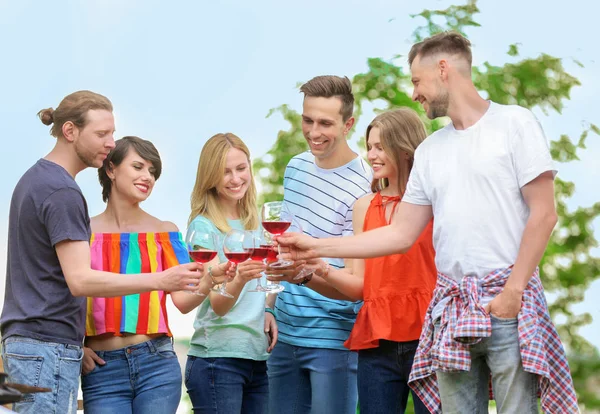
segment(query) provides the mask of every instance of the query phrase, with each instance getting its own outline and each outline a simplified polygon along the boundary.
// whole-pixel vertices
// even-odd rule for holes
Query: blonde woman
[[[185,374],[185,384],[193,406],[194,413],[266,413],[268,398],[268,382],[266,361],[277,340],[277,327],[271,309],[265,307],[265,293],[249,292],[252,287],[248,282],[259,277],[266,266],[261,262],[249,260],[238,265],[236,278],[225,287],[230,298],[211,290],[209,297],[198,309],[194,323],[195,331],[191,340]],[[197,176],[191,199],[190,228],[223,236],[230,230],[259,230],[259,222],[256,204],[256,190],[252,174],[249,150],[240,138],[232,133],[215,135],[207,141],[202,150],[198,165]],[[207,266],[211,270],[220,262],[226,262],[222,246],[216,246],[219,255]]]

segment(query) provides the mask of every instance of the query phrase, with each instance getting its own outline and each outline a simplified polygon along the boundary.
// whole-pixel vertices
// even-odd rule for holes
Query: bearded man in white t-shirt
[[[277,238],[280,244],[290,249],[284,256],[295,260],[322,257],[366,258],[406,252],[434,216],[434,241],[438,281],[432,302],[426,316],[418,350],[412,369],[410,384],[432,413],[486,413],[491,390],[500,413],[538,413],[538,395],[544,412],[561,413],[577,412],[577,402],[564,350],[549,316],[537,268],[557,220],[554,199],[554,168],[545,136],[535,116],[527,109],[514,105],[502,105],[485,100],[479,95],[471,79],[472,54],[469,41],[459,34],[447,31],[413,45],[409,55],[414,90],[412,98],[422,104],[430,119],[446,115],[452,120],[446,127],[434,133],[419,146],[406,191],[391,225],[352,237],[316,240],[301,234],[290,234]]]

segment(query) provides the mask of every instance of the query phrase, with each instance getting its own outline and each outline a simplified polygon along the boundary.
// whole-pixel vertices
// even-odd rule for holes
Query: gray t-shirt
[[[41,158],[21,178],[14,190],[10,207],[5,298],[0,321],[0,328],[3,339],[15,335],[28,337],[44,341],[77,345],[82,345],[85,329],[85,316],[86,298],[72,296],[67,284],[55,250],[55,245],[65,240],[80,241],[89,241],[91,235],[90,222],[85,199],[77,183],[61,166]]]

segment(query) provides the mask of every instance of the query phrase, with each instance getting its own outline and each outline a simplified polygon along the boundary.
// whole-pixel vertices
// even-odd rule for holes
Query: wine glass
[[[272,263],[275,263],[277,260],[278,251],[273,244],[269,233],[263,232],[264,239],[264,243],[260,246],[267,249],[266,264],[270,267],[272,267]],[[266,284],[267,285],[263,287],[267,293],[277,293],[281,292],[286,288],[277,281],[267,280]],[[277,278],[284,276],[281,274],[271,274],[268,276]]]
[[[217,250],[216,249],[219,243],[217,234],[205,230],[198,223],[192,222],[186,233],[186,244],[190,258],[195,262],[203,264],[209,262],[215,258],[217,254]],[[186,292],[200,296],[206,296],[205,294],[197,291],[186,291]]]
[[[249,259],[253,253],[254,247],[254,239],[251,231],[244,231],[235,229],[231,229],[226,235],[223,241],[223,248],[224,254],[228,260],[236,265]],[[214,291],[225,297],[233,298],[233,296],[226,291],[226,282],[224,281],[219,288],[213,288]]]
[[[292,232],[303,234],[303,228],[301,220],[296,216],[292,215],[288,218],[290,218],[291,224],[288,230]],[[313,272],[307,268],[303,268],[296,276],[294,276],[293,280],[299,280],[303,279],[311,273]]]
[[[265,202],[261,211],[262,225],[265,230],[271,234],[276,236],[282,234],[290,227],[292,215],[281,201]],[[273,263],[269,263],[271,268],[280,268],[287,267],[293,264],[293,262],[288,260],[281,260],[281,259]],[[278,253],[280,254],[279,244],[278,246]]]
[[[253,243],[254,247],[253,252],[251,256],[251,260],[256,260],[265,263],[272,247],[273,246],[269,246],[264,231],[260,230],[252,231]],[[256,287],[248,292],[265,292],[270,291],[263,286],[262,286],[260,277],[257,280]],[[261,276],[265,276],[265,272],[261,272]]]

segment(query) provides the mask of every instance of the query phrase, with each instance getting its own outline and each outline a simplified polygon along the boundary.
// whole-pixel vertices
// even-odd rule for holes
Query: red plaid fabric
[[[494,296],[501,292],[513,267],[493,271],[480,281],[475,276],[465,276],[460,283],[439,272],[433,299],[428,309],[409,380],[410,386],[433,414],[442,413],[442,409],[435,371],[447,372],[469,371],[471,366],[469,347],[487,337],[491,336],[491,320],[479,302],[480,296]],[[555,328],[550,318],[537,268],[524,293],[522,308],[518,316],[518,328],[522,362],[524,370],[539,376],[539,393],[544,413],[561,414],[579,413],[576,396],[565,352]],[[442,314],[438,331],[434,334],[434,327],[431,313],[438,301],[451,296]],[[490,391],[490,398],[494,397]]]

